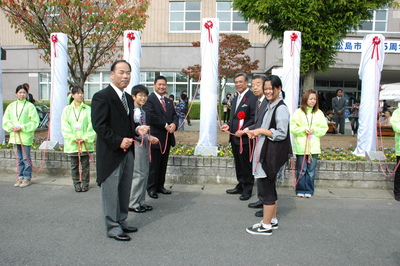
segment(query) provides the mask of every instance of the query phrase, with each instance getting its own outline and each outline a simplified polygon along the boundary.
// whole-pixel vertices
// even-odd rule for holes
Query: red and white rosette
[[[237,115],[237,116],[239,119],[238,126],[238,130],[239,130],[243,127],[244,123],[244,119],[246,118],[246,113],[244,111],[240,111]]]

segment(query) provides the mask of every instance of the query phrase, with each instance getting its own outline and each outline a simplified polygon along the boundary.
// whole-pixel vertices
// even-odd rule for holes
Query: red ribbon
[[[128,40],[129,39],[128,46],[129,52],[130,50],[130,45],[133,40],[135,40],[135,37],[134,32],[129,32],[127,35]]]
[[[52,35],[51,38],[52,43],[53,42],[54,55],[56,58],[56,43],[58,42],[58,38],[57,35]]]
[[[208,20],[204,25],[204,26],[208,31],[208,39],[210,43],[213,43],[212,36],[210,31],[213,27],[213,22],[210,20]]]
[[[297,40],[298,36],[297,34],[293,32],[290,37],[291,39],[291,54],[289,55],[293,56],[294,52],[294,47],[293,43]]]
[[[372,41],[373,45],[374,45],[372,53],[371,59],[373,59],[375,51],[376,49],[377,60],[379,60],[379,51],[378,46],[381,42],[381,39],[377,36],[375,36]]]

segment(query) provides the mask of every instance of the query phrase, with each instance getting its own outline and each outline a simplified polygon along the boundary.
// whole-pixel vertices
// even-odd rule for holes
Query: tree
[[[234,34],[220,34],[219,52],[218,75],[219,83],[220,87],[219,94],[219,98],[221,98],[221,94],[226,84],[226,79],[232,77],[238,73],[250,73],[254,70],[258,69],[259,59],[252,62],[250,56],[246,55],[245,51],[251,47],[250,41],[240,35]],[[182,69],[182,72],[186,74],[191,78],[198,80],[200,79],[201,71],[201,66],[197,64],[193,66],[190,66],[186,69]],[[200,41],[191,43],[195,47],[200,47]],[[225,82],[222,84],[223,80]]]
[[[329,67],[335,63],[338,44],[346,35],[361,26],[361,21],[372,18],[371,10],[375,10],[388,4],[394,4],[395,0],[282,0],[233,0],[233,7],[241,12],[244,18],[248,19],[260,24],[260,30],[282,43],[284,31],[291,30],[297,30],[302,32],[301,73],[305,75],[305,82],[304,87],[309,88],[314,88],[314,76],[316,72],[325,72]]]
[[[96,70],[114,60],[118,51],[117,44],[126,29],[140,30],[144,28],[147,17],[146,13],[150,0],[117,0],[111,1],[47,0],[32,1],[28,0],[0,0],[0,7],[5,13],[8,20],[17,32],[23,32],[27,40],[36,45],[39,50],[43,52],[41,56],[44,61],[50,64],[51,57],[50,53],[51,45],[49,41],[51,32],[61,32],[68,35],[68,66],[70,78],[69,83],[83,86],[88,76]]]

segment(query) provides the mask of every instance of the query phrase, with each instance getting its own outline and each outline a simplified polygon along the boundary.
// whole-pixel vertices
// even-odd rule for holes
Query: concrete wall
[[[335,188],[370,188],[393,189],[393,177],[387,177],[381,172],[379,163],[375,162],[328,161],[323,161],[319,160],[317,169],[316,187]],[[167,171],[167,183],[192,184],[229,184],[234,185],[237,183],[235,173],[233,158],[205,157],[170,156]],[[70,162],[69,157],[62,152],[58,151],[47,151],[45,160],[43,170],[39,175],[53,178],[70,176]],[[0,172],[10,174],[15,173],[16,164],[15,155],[13,150],[0,149]],[[34,167],[39,169],[43,161],[43,151],[32,151],[31,154]],[[291,186],[292,171],[289,163],[285,179],[283,186]],[[96,174],[94,165],[91,165],[91,176],[94,181]],[[387,163],[383,167],[388,165],[389,169],[394,169],[396,163]],[[95,153],[93,157],[95,160]]]

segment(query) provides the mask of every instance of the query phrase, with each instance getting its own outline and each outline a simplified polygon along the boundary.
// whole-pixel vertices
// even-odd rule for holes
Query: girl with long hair
[[[328,125],[323,112],[319,109],[317,92],[313,90],[308,90],[303,93],[301,105],[293,114],[290,123],[290,131],[294,137],[293,151],[296,156],[297,179],[296,194],[299,197],[303,197],[310,198],[314,193],[314,184],[316,172],[316,168],[318,156],[321,152],[320,143],[320,138],[325,135],[328,129]]]

